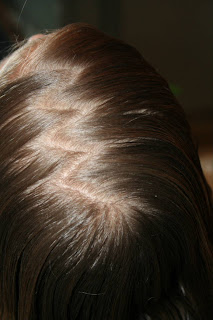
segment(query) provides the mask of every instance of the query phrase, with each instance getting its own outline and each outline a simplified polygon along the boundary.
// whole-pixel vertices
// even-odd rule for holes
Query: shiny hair
[[[213,319],[213,216],[210,190],[203,175],[198,156],[184,112],[171,92],[166,81],[154,70],[134,48],[101,32],[86,24],[72,24],[35,41],[35,45],[27,44],[20,48],[2,76],[0,91],[0,296],[0,320],[66,320],[127,320],[160,319],[170,320]]]

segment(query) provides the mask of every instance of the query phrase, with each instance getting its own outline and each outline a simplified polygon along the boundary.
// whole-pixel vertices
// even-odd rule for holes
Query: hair
[[[201,168],[198,156],[184,112],[171,92],[166,81],[146,62],[136,49],[97,30],[86,24],[72,24],[21,47],[5,68],[1,78],[0,93],[0,293],[0,320],[66,320],[125,320],[160,319],[170,320],[213,319],[213,218],[211,194]]]

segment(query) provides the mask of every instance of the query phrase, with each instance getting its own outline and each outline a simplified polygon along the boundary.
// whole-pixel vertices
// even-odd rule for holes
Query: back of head
[[[189,127],[182,109],[170,91],[166,82],[141,56],[134,48],[110,37],[85,24],[74,24],[25,45],[13,54],[1,72],[0,105],[0,204],[0,319],[78,320],[155,319],[213,319],[213,297],[212,208],[209,190],[202,172],[196,150],[192,141]]]

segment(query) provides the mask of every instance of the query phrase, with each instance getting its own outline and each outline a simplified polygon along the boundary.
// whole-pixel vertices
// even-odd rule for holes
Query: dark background
[[[169,83],[172,90],[184,108],[191,124],[194,135],[199,144],[202,164],[209,181],[213,186],[213,92],[212,88],[213,72],[213,0],[207,0],[104,0],[4,0],[0,0],[0,52],[2,58],[16,39],[22,39],[36,33],[57,28],[73,22],[87,22],[110,34],[135,46],[142,54],[159,72]]]

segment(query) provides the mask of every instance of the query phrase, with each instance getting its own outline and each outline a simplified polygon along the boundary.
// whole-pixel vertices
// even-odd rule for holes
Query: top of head
[[[140,314],[160,314],[164,299],[178,296],[190,290],[190,266],[197,262],[198,241],[207,243],[210,211],[209,194],[199,163],[198,157],[190,136],[190,131],[183,112],[169,89],[167,84],[133,47],[116,40],[85,24],[74,24],[26,44],[12,55],[2,71],[0,123],[1,145],[0,168],[2,190],[1,195],[2,202],[1,213],[5,230],[10,223],[10,232],[6,234],[9,254],[4,258],[5,271],[15,282],[19,273],[19,319],[32,316],[35,308],[40,319],[128,319],[131,313],[133,319]],[[6,304],[1,319],[5,319],[16,307],[15,298]],[[161,301],[153,312],[152,300]],[[198,273],[196,269],[191,277],[196,278]],[[206,243],[204,251],[209,249]],[[13,275],[14,268],[18,271]]]

